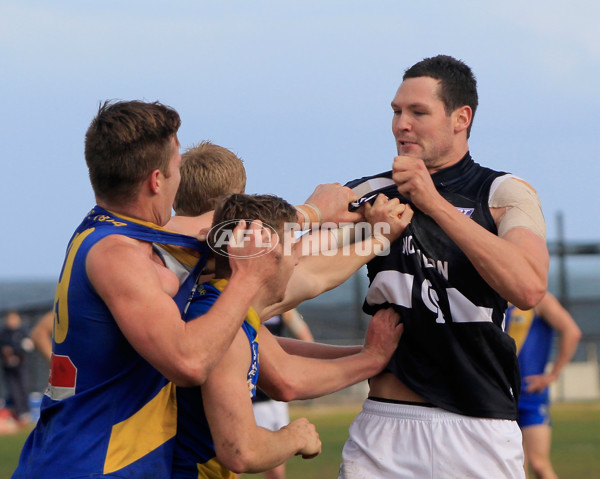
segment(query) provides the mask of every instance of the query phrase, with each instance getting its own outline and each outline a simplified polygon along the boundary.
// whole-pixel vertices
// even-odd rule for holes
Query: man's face
[[[7,315],[6,320],[6,326],[10,329],[17,329],[22,326],[21,325],[21,320],[20,316],[16,313],[11,312]]]
[[[293,229],[279,234],[279,243],[271,254],[279,255],[279,260],[276,274],[271,279],[270,284],[270,288],[276,292],[277,302],[283,300],[287,286],[296,265],[298,265],[300,249],[292,246],[296,241],[295,235]]]
[[[422,159],[430,170],[440,167],[452,159],[454,143],[454,132],[453,125],[454,113],[448,116],[438,93],[440,81],[429,77],[419,77],[404,80],[400,86],[392,102],[393,115],[392,129],[396,142],[398,155]]]

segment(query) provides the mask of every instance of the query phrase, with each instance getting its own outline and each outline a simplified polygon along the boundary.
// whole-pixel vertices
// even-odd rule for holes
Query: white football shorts
[[[457,414],[433,407],[389,403],[367,399],[362,410],[350,426],[349,437],[342,451],[342,462],[338,479],[398,479],[403,478],[426,479],[463,479],[470,478],[493,479],[525,479],[525,474],[521,432],[515,420],[476,418]]]
[[[282,427],[289,424],[290,421],[288,403],[272,400],[253,402],[253,406],[256,423],[259,426],[272,431],[277,431]]]

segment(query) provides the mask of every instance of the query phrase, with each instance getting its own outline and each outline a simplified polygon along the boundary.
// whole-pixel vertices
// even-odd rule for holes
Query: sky
[[[183,121],[178,136],[183,149],[206,139],[231,149],[243,159],[248,173],[247,192],[280,194],[293,204],[302,204],[318,183],[344,182],[390,169],[396,151],[391,129],[392,112],[390,104],[405,69],[425,57],[447,53],[470,64],[479,82],[479,104],[470,139],[471,154],[478,163],[525,178],[541,197],[550,241],[558,238],[558,214],[562,214],[566,240],[600,242],[600,209],[597,204],[600,169],[600,2],[564,0],[483,2],[474,0],[404,2],[399,0],[205,1],[23,1],[3,0],[0,4],[0,133],[3,179],[0,189],[0,280],[57,279],[71,233],[95,202],[83,156],[84,135],[101,102],[108,99],[160,101],[177,109]]]

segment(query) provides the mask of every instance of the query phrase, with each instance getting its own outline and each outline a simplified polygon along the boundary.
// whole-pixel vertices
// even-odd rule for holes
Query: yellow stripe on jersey
[[[507,332],[515,341],[517,349],[517,355],[518,355],[524,343],[533,322],[534,317],[534,313],[533,309],[525,311],[515,308],[512,311],[510,320]]]
[[[224,279],[212,279],[214,280],[210,280],[210,284],[220,291],[222,293],[228,283],[228,280]]]
[[[193,268],[196,264],[198,260],[200,255],[195,251],[191,249],[176,245],[161,244],[160,246],[177,260],[181,263],[189,268]]]
[[[131,417],[113,426],[108,447],[104,468],[104,474],[108,474],[121,469],[131,464],[157,448],[175,436],[177,420],[176,387],[169,381],[153,399]]]
[[[70,282],[73,266],[77,252],[83,242],[96,228],[90,228],[80,233],[76,234],[71,243],[69,244],[67,257],[57,287],[55,298],[54,310],[55,312],[54,316],[53,337],[55,342],[59,344],[65,341],[68,331],[69,324],[68,295]]]
[[[256,312],[253,308],[249,308],[248,312],[246,316],[245,321],[249,323],[252,327],[254,329],[258,332],[261,322],[260,318]],[[229,280],[221,279],[214,279],[210,281],[210,284],[220,291],[222,292],[225,288]]]
[[[238,476],[221,464],[215,456],[214,458],[203,464],[197,464],[198,472],[198,479],[234,479]]]
[[[164,244],[165,245],[160,245],[179,261],[185,265],[191,268],[195,266],[198,260],[198,254],[194,251],[180,246]],[[130,222],[138,224],[161,231],[180,234],[174,231],[165,228],[150,222],[144,221],[124,215],[113,212],[115,211],[106,210],[118,218],[122,218]]]

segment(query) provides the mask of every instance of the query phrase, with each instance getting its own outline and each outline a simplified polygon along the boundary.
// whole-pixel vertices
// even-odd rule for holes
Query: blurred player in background
[[[551,440],[551,426],[549,385],[556,381],[564,367],[570,362],[577,348],[581,335],[581,331],[570,314],[551,293],[546,293],[543,299],[534,308],[524,311],[510,304],[506,315],[507,331],[516,343],[521,375],[521,391],[518,407],[518,422],[522,431],[526,466],[530,468],[537,479],[556,479],[557,476],[553,469],[550,458]],[[545,371],[550,355],[555,332],[559,334],[558,351],[549,373]]]

